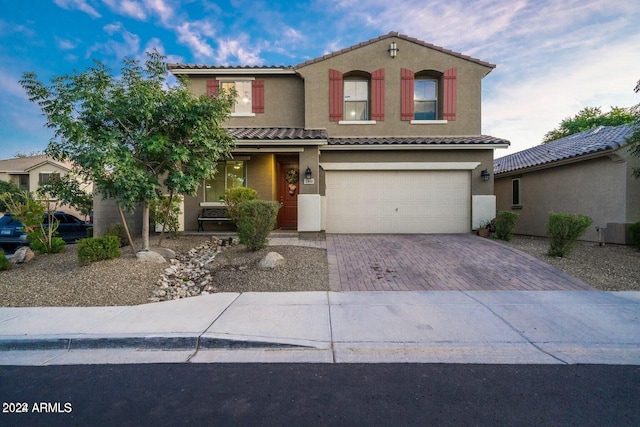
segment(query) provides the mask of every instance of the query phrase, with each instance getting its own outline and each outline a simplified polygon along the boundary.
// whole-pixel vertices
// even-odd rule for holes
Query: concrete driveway
[[[492,290],[594,290],[585,283],[527,254],[496,242],[470,234],[432,235],[348,235],[328,234],[326,238],[331,291],[446,290],[462,290],[469,291]]]

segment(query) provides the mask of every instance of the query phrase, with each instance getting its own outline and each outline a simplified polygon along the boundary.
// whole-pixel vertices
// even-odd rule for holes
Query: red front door
[[[299,178],[299,168],[297,163],[278,163],[278,201],[282,205],[278,213],[277,224],[278,228],[284,228],[297,229],[297,198],[301,182]]]

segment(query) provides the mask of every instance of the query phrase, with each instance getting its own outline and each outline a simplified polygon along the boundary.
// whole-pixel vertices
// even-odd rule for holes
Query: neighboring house
[[[520,214],[516,227],[516,233],[526,235],[545,236],[548,216],[551,212],[562,212],[589,215],[593,220],[593,224],[581,238],[588,241],[597,241],[601,238],[597,228],[607,228],[602,234],[603,241],[611,243],[630,244],[630,238],[628,229],[630,224],[640,220],[640,180],[632,177],[632,168],[640,166],[640,159],[629,155],[629,148],[624,144],[632,132],[631,126],[623,125],[612,127],[598,127],[494,160],[495,186],[498,209],[515,211]]]
[[[69,162],[57,161],[45,155],[36,155],[0,160],[0,180],[12,183],[24,190],[34,193],[39,188],[40,184],[45,183],[56,175],[65,175],[73,172],[73,164]],[[78,211],[68,206],[60,206],[58,210],[64,211],[83,218]],[[92,191],[92,184],[88,183],[84,183],[81,188],[89,193]]]
[[[224,125],[236,141],[232,159],[219,163],[216,177],[204,182],[197,195],[184,199],[184,223],[187,230],[197,231],[197,218],[203,208],[220,205],[225,190],[239,185],[256,189],[261,199],[279,201],[282,205],[276,225],[281,228],[297,229],[299,233],[466,233],[475,228],[480,220],[493,215],[496,209],[492,175],[494,149],[508,147],[509,141],[481,134],[481,81],[496,65],[393,32],[294,66],[233,67],[210,65],[169,64],[170,73],[189,77],[192,91],[198,95],[216,96],[219,90],[235,88],[238,98],[231,116]]]

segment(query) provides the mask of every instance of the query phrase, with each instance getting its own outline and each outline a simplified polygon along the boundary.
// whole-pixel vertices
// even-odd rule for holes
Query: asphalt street
[[[153,426],[176,425],[254,426],[265,425],[322,425],[367,426],[386,425],[571,426],[640,426],[640,412],[637,404],[640,393],[640,367],[616,365],[475,365],[450,364],[144,364],[140,365],[73,365],[34,367],[0,366],[1,426],[43,425],[50,426],[86,425]]]

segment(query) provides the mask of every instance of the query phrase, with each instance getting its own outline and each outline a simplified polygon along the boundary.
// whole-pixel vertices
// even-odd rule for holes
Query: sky
[[[352,0],[269,1],[235,0],[216,1],[210,0],[0,0],[0,159],[43,151],[53,135],[37,105],[29,101],[19,81],[24,72],[35,72],[41,82],[49,83],[52,77],[86,69],[97,59],[117,72],[126,56],[143,60],[146,52],[155,48],[172,62],[213,65],[293,65],[394,31],[497,65],[482,82],[482,133],[509,140],[511,148],[496,151],[495,158],[538,145],[548,131],[586,107],[601,107],[604,113],[612,107],[629,107],[640,103],[640,95],[632,91],[640,77],[640,0],[370,0],[365,2]]]

